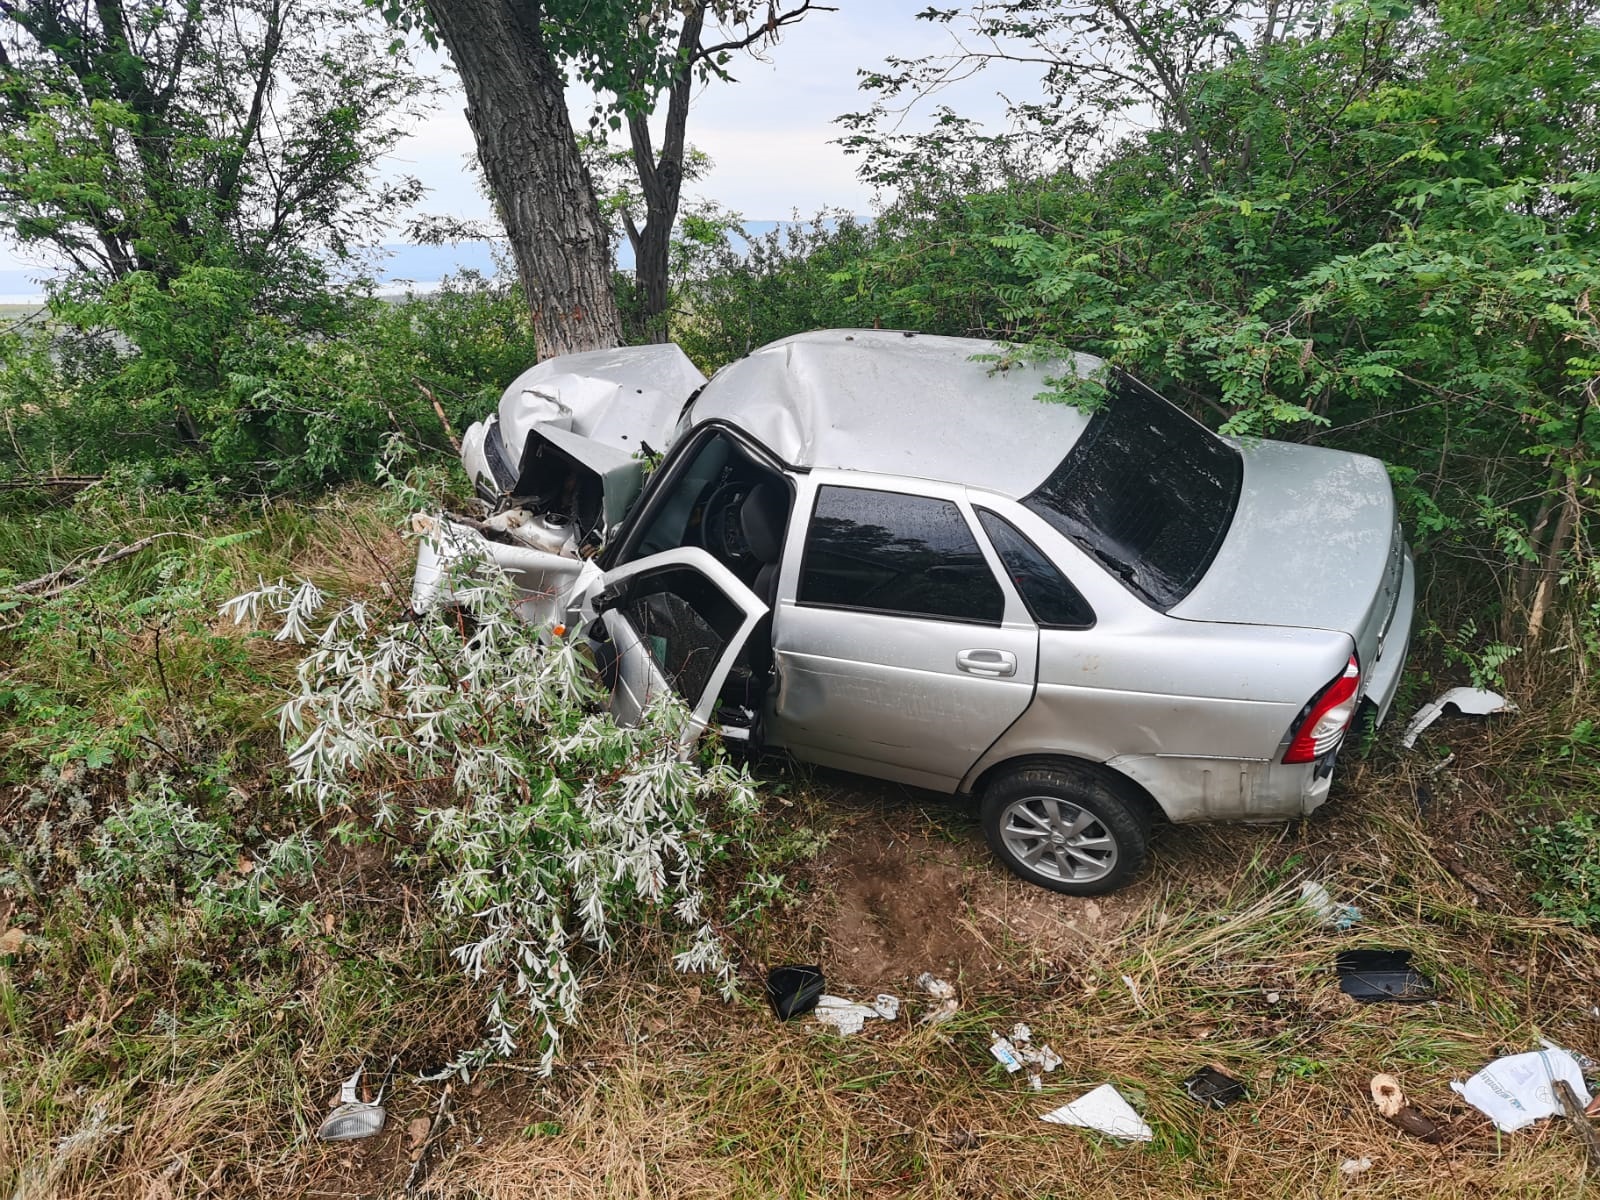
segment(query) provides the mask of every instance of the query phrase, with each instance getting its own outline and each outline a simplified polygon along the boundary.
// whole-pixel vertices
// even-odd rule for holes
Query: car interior
[[[653,496],[639,531],[625,538],[622,561],[631,561],[685,546],[699,546],[725,566],[770,609],[776,598],[779,560],[792,504],[791,490],[783,475],[748,452],[736,439],[717,429],[703,435],[685,457],[669,467],[673,476],[662,481],[665,489]],[[734,664],[720,697],[714,721],[728,728],[747,731],[750,742],[758,741],[760,714],[772,673],[771,612],[759,625]]]

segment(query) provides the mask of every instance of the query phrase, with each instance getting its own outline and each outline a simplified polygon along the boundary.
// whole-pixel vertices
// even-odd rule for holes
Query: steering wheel
[[[753,559],[753,553],[744,535],[740,510],[745,499],[754,488],[754,484],[739,479],[722,484],[714,490],[703,506],[699,537],[702,548],[727,566]]]

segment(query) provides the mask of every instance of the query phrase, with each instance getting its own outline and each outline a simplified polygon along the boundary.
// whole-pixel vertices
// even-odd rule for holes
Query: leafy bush
[[[294,835],[268,845],[253,859],[227,827],[208,819],[176,792],[170,780],[160,776],[116,805],[90,841],[87,865],[77,882],[91,899],[122,904],[167,900],[192,903],[207,927],[236,922],[258,929],[281,929],[303,915],[299,907],[287,899],[281,889],[286,882],[310,876],[317,853],[305,835]]]
[[[1600,820],[1594,812],[1583,811],[1551,824],[1525,830],[1526,845],[1520,856],[1522,867],[1538,884],[1531,897],[1546,913],[1585,927],[1600,926]]]
[[[622,927],[675,929],[679,969],[712,973],[726,995],[734,988],[734,965],[721,932],[709,868],[758,841],[759,797],[749,774],[712,748],[693,760],[681,750],[686,713],[678,703],[659,703],[637,729],[619,728],[603,710],[580,642],[528,627],[513,612],[518,598],[508,581],[484,568],[485,577],[456,579],[457,619],[379,621],[359,599],[324,617],[325,596],[309,583],[272,585],[234,600],[226,610],[242,621],[269,612],[280,621],[279,638],[313,643],[299,670],[299,687],[281,712],[294,796],[346,812],[346,836],[407,829],[415,836],[414,866],[434,877],[436,907],[462,971],[487,989],[487,1038],[462,1061],[512,1053],[523,1040],[537,1047],[543,1071],[552,1070],[563,1028],[580,1008],[583,958],[611,950]],[[752,875],[740,895],[771,895],[777,881]]]
[[[11,339],[0,362],[0,420],[11,432],[0,446],[0,475],[119,473],[123,486],[201,487],[222,495],[275,493],[373,476],[385,440],[397,433],[417,447],[448,449],[434,399],[457,430],[490,408],[507,381],[537,357],[525,309],[514,290],[469,275],[450,281],[439,293],[392,303],[338,290],[302,302],[289,313],[261,311],[262,279],[232,268],[194,267],[165,283],[138,272],[100,294],[56,297],[49,320]]]

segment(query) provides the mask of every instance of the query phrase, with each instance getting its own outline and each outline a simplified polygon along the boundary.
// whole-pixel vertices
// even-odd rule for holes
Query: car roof
[[[991,341],[878,330],[826,330],[776,341],[721,369],[701,391],[690,412],[692,425],[721,420],[745,432],[787,465],[800,469],[833,468],[937,480],[983,488],[1020,499],[1046,480],[1081,434],[1090,417],[1071,405],[1040,401],[1047,379],[1070,371],[1085,377],[1102,366],[1100,359],[1079,353],[1050,363],[1017,364],[998,371],[993,362],[973,362],[975,354],[1001,354],[1004,347]]]

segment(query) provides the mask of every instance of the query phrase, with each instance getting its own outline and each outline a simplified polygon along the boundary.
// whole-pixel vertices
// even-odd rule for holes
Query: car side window
[[[719,588],[699,572],[687,567],[671,567],[642,574],[628,584],[617,606],[676,693],[692,706],[699,701],[724,649],[743,621],[743,613]]]
[[[1004,615],[1004,596],[959,506],[947,500],[867,489],[825,486],[819,488],[806,540],[798,597],[799,604],[998,625]]]
[[[994,513],[980,508],[977,512],[980,522],[1033,618],[1041,627],[1083,629],[1094,626],[1096,616],[1089,604],[1054,563],[1030,540],[1006,520]]]

